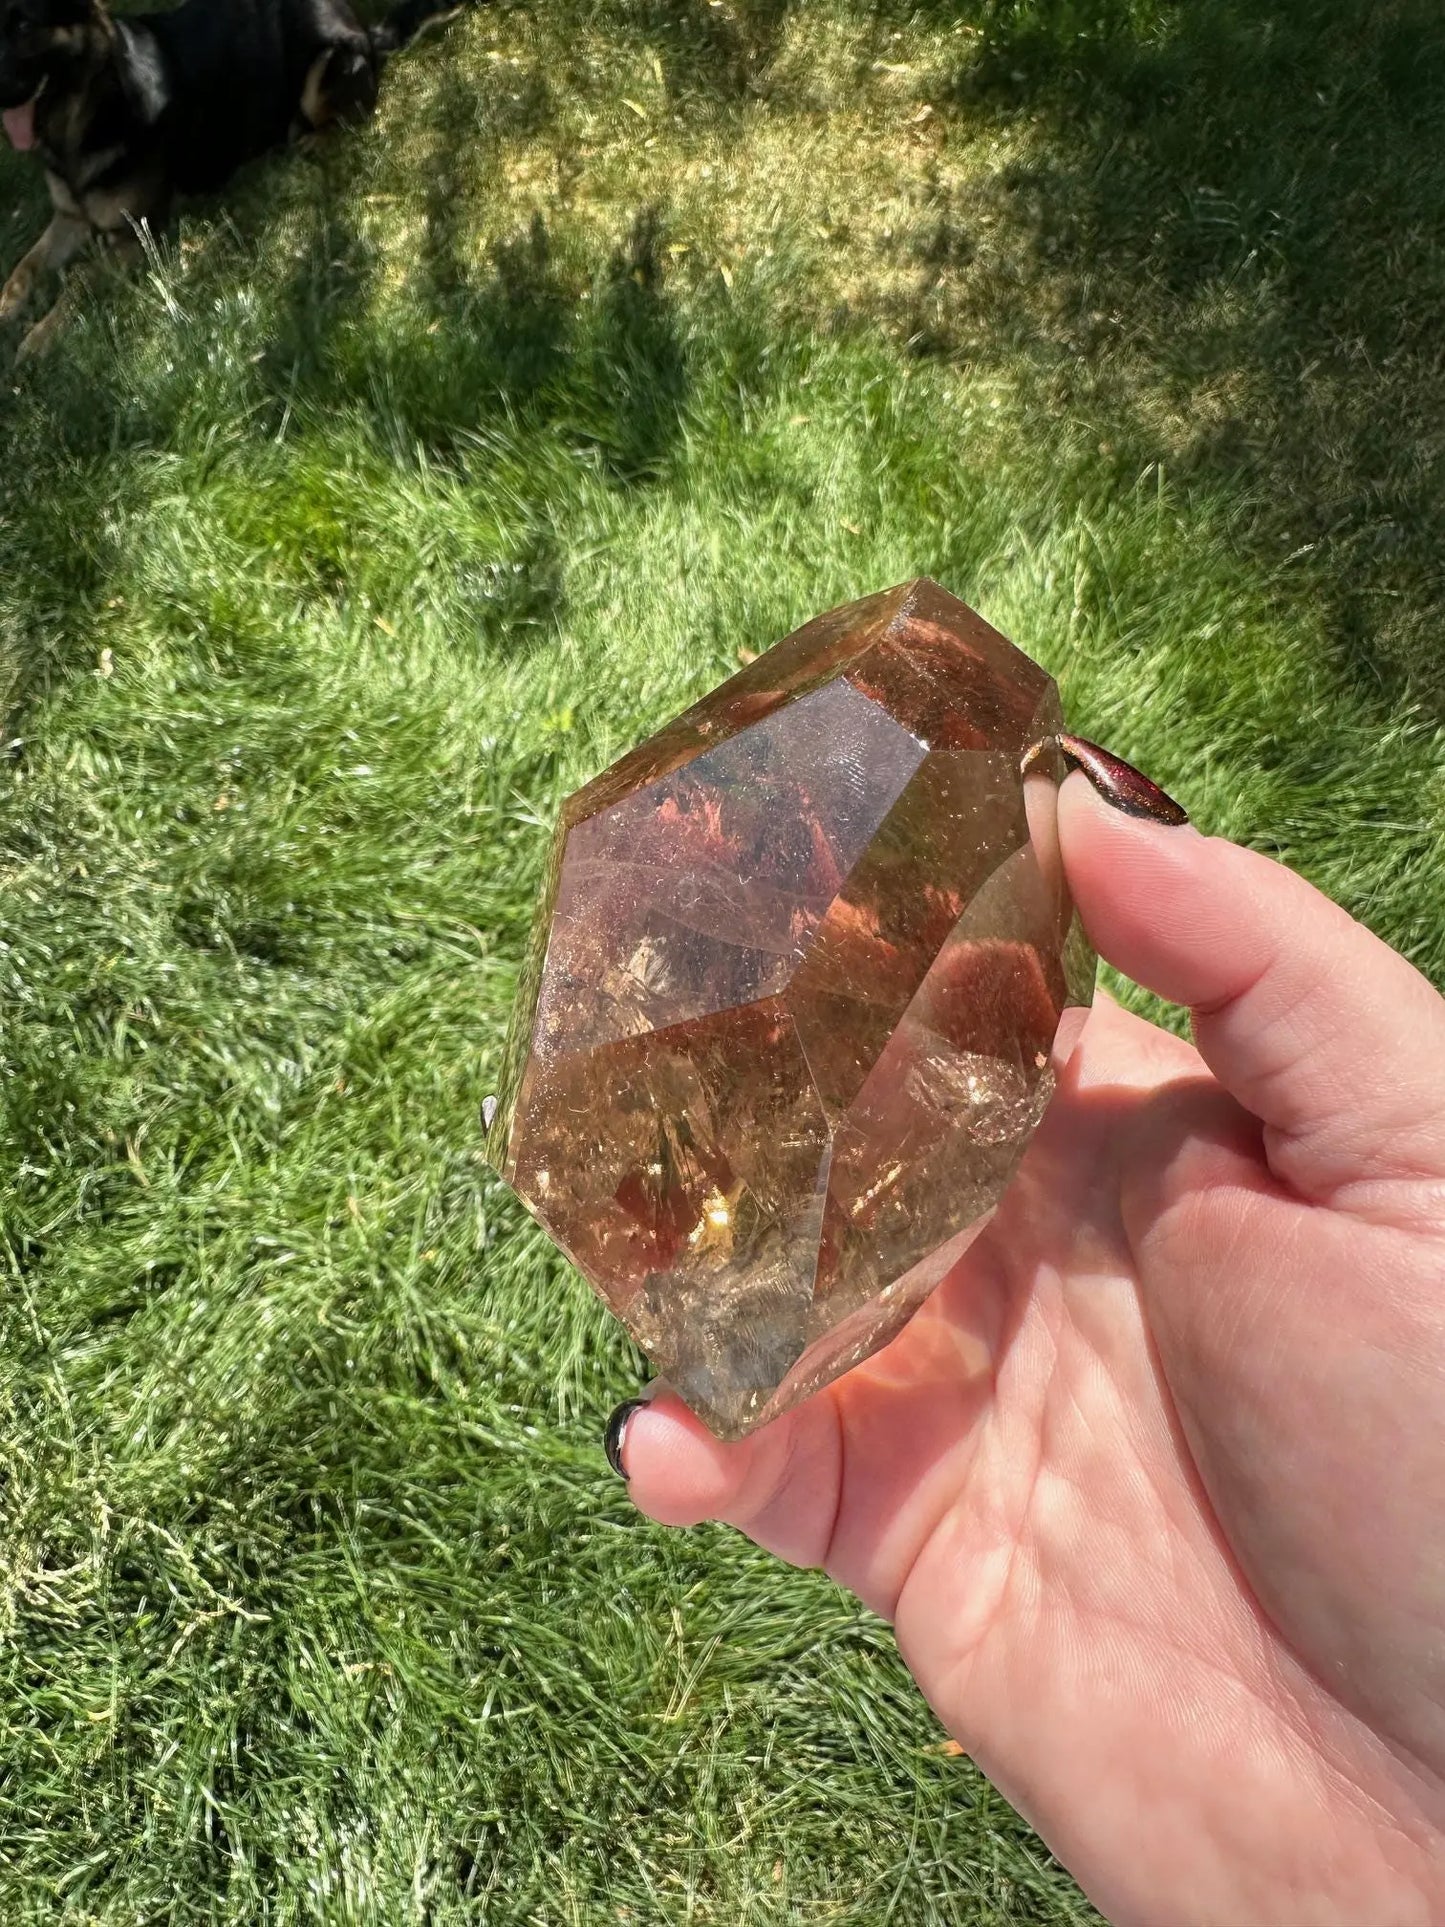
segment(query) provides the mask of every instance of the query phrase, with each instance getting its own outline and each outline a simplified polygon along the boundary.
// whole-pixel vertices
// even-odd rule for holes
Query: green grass
[[[668,1536],[637,1522],[597,1449],[604,1413],[639,1377],[637,1355],[480,1163],[477,1108],[492,1079],[548,825],[559,797],[757,647],[826,605],[926,570],[975,603],[1059,673],[1074,725],[1137,758],[1215,828],[1285,855],[1445,982],[1440,301],[1445,19],[1412,0],[1129,0],[872,11],[703,0],[573,4],[472,16],[401,62],[374,130],[255,170],[225,202],[191,208],[138,285],[105,289],[55,358],[0,396],[0,676],[8,693],[0,814],[0,1507],[0,1919],[86,1921],[1083,1923],[1095,1917],[1023,1825],[941,1738],[878,1625],[820,1578],[780,1571],[722,1530]],[[41,216],[38,184],[6,160],[0,256],[9,263]]]

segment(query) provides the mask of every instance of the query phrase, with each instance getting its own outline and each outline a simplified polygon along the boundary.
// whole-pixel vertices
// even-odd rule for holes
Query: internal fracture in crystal
[[[1094,986],[1095,962],[1068,896],[1058,852],[1054,801],[1065,767],[1052,739],[1064,727],[1053,679],[965,605],[922,579],[820,616],[768,651],[564,803],[489,1131],[489,1155],[535,1216],[618,1315],[673,1388],[720,1437],[742,1437],[890,1342],[989,1220],[1041,1117]]]

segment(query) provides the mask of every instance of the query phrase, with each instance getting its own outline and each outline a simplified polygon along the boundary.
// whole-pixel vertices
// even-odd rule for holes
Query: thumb
[[[1064,864],[1083,923],[1100,955],[1143,986],[1191,1009],[1197,1047],[1219,1082],[1265,1126],[1265,1150],[1275,1174],[1310,1200],[1398,1219],[1401,1209],[1445,1223],[1445,1001],[1407,961],[1298,874],[1265,856],[1193,828],[1150,820],[1104,800],[1081,769],[1068,777],[1059,794],[1059,831]]]

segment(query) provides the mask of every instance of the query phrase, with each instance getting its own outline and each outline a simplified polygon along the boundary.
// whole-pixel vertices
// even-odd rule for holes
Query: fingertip
[[[1287,866],[1225,838],[1206,836],[1190,823],[1167,825],[1122,812],[1100,796],[1085,777],[1074,771],[1059,791],[1060,840],[1070,889],[1089,936],[1101,957],[1167,1000],[1198,1010],[1228,1004],[1251,986],[1276,956],[1305,953],[1345,933],[1366,935],[1341,907]]]
[[[1139,982],[1178,1002],[1191,1002],[1193,969],[1179,965],[1229,948],[1236,932],[1229,908],[1208,887],[1203,870],[1214,842],[1190,823],[1169,824],[1125,812],[1106,801],[1082,773],[1075,770],[1060,787],[1058,811],[1060,843],[1070,890],[1092,944],[1102,957]]]
[[[1175,822],[1129,810],[1107,800],[1084,772],[1075,768],[1066,776],[1058,792],[1059,823],[1066,864],[1076,864],[1108,849],[1158,850],[1161,854],[1178,848],[1196,846],[1207,839],[1188,817]]]
[[[749,1456],[748,1442],[730,1445],[716,1439],[675,1394],[665,1391],[643,1401],[629,1401],[607,1456],[628,1482],[630,1495],[641,1512],[667,1526],[688,1526],[722,1515],[742,1484]]]

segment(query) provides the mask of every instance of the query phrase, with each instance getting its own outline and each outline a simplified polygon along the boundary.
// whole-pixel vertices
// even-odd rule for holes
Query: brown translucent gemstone
[[[1095,962],[1067,896],[1054,826],[1062,718],[1051,678],[956,598],[924,579],[830,612],[799,629],[566,801],[554,841],[546,888],[517,1003],[488,1152],[523,1201],[619,1316],[673,1387],[719,1436],[741,1437],[889,1342],[987,1222],[1036,1128],[1093,987]]]

